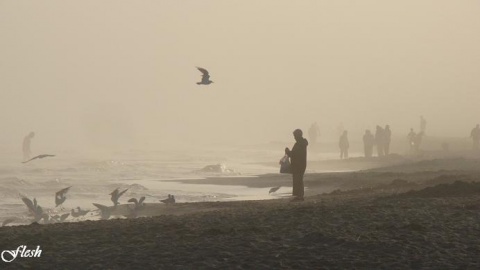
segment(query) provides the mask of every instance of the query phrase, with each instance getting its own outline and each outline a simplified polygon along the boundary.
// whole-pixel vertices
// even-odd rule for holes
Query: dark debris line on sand
[[[0,229],[0,249],[13,249],[20,245],[36,246],[40,245],[43,251],[41,258],[20,258],[8,265],[2,262],[1,268],[16,269],[29,266],[35,269],[96,269],[291,269],[416,269],[480,269],[480,216],[478,210],[465,207],[479,202],[480,197],[411,198],[395,196],[375,198],[365,196],[323,195],[310,198],[303,203],[289,203],[282,201],[218,203],[232,206],[221,210],[176,216],[70,223],[35,226],[19,226]]]

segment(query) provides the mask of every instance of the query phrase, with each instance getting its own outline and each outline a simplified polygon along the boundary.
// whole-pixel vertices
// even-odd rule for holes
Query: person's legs
[[[303,198],[304,196],[304,187],[303,178],[303,174],[297,173],[295,174],[293,174],[293,186],[292,195],[296,197]]]
[[[389,154],[389,144],[390,144],[388,141],[386,144],[385,142],[384,150],[384,154],[387,155]]]

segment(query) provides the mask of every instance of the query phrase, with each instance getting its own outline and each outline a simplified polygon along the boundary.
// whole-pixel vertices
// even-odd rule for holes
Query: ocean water
[[[278,172],[278,168],[259,164],[281,159],[283,150],[259,148],[229,147],[218,148],[205,147],[193,149],[181,149],[158,151],[146,151],[134,150],[97,154],[73,152],[61,152],[50,158],[38,159],[22,164],[18,154],[4,153],[0,157],[0,222],[8,218],[17,219],[11,224],[27,224],[32,218],[20,197],[35,198],[40,206],[51,215],[68,212],[77,207],[84,209],[96,210],[92,203],[112,205],[109,193],[117,188],[129,190],[119,199],[120,203],[126,203],[129,198],[146,196],[145,202],[158,202],[169,194],[174,194],[178,202],[218,201],[231,200],[270,199],[276,197],[268,194],[268,188],[249,188],[244,186],[214,185],[186,184],[165,180],[186,179],[201,179],[207,177],[243,177]],[[66,195],[67,199],[61,207],[55,207],[55,191],[72,186]]]

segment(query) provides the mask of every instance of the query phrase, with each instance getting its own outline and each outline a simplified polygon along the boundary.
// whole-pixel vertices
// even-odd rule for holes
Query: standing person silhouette
[[[410,130],[410,131],[407,136],[409,145],[410,147],[410,151],[413,152],[415,148],[415,142],[417,135],[414,131],[412,127]]]
[[[317,122],[316,122],[312,124],[308,131],[310,141],[313,146],[316,144],[317,137],[319,136],[320,132],[319,133],[319,128]]]
[[[293,184],[292,196],[294,196],[293,201],[304,201],[304,188],[303,177],[306,169],[307,161],[307,151],[308,141],[303,137],[303,133],[301,129],[296,129],[293,133],[296,142],[291,150],[287,147],[284,152],[291,158],[291,169]]]
[[[384,149],[385,143],[384,136],[384,132],[383,128],[378,125],[376,126],[375,141],[377,148],[377,153],[378,157],[381,157],[385,155]]]
[[[423,132],[424,136],[426,132],[426,128],[427,122],[423,116],[420,116],[420,132]]]
[[[372,157],[373,149],[375,143],[375,139],[373,135],[370,130],[366,130],[364,136],[363,135],[364,149],[364,153],[366,158],[370,158]]]
[[[31,132],[24,138],[22,147],[23,149],[23,160],[25,161],[29,159],[30,159],[31,153],[31,139],[34,138],[35,134],[34,132]]]
[[[474,129],[472,129],[470,137],[472,138],[473,142],[473,149],[475,150],[479,150],[480,148],[480,126],[478,123]]]
[[[340,155],[340,159],[348,158],[348,150],[349,146],[348,135],[348,131],[347,133],[346,129],[340,137],[339,141]]]
[[[386,125],[384,131],[383,135],[384,143],[384,153],[385,155],[389,155],[390,151],[391,135],[390,125]]]

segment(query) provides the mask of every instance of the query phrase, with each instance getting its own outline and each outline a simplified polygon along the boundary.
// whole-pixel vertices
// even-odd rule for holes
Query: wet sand
[[[41,225],[12,226],[0,228],[0,250],[12,250],[23,244],[32,249],[39,245],[42,250],[41,258],[17,258],[11,264],[0,261],[1,269],[37,269],[120,269],[480,269],[480,182],[479,160],[455,159],[451,160],[435,160],[365,171],[306,175],[305,182],[308,197],[305,202],[293,203],[286,199],[259,201],[180,203],[172,205],[149,204],[141,215],[158,215],[153,217],[147,217]],[[291,180],[289,175],[266,175],[255,178],[213,178],[202,180],[206,184],[244,185],[258,187],[285,186],[278,192],[290,192]],[[128,214],[129,206],[120,204],[116,210],[118,215]]]

